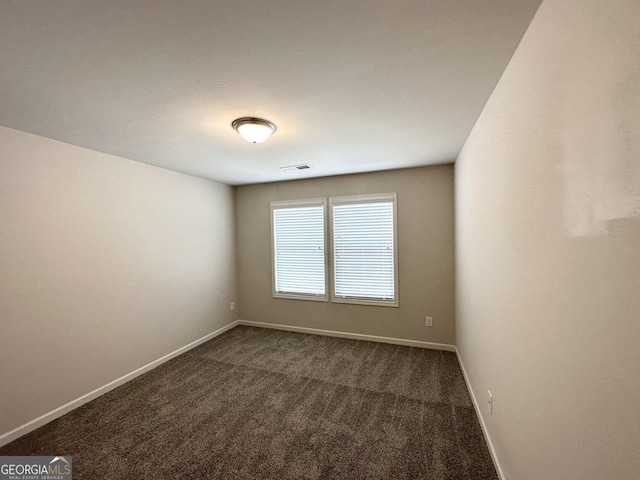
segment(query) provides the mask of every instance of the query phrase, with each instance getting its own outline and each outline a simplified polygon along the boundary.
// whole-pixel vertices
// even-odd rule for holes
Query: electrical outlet
[[[433,325],[433,317],[428,317],[427,315],[425,322],[425,326],[430,327],[434,326]]]
[[[235,310],[235,302],[231,302],[230,305],[230,310],[233,311]]]
[[[490,415],[493,415],[493,398],[492,394],[489,390],[487,391],[488,395],[488,404],[490,412]]]

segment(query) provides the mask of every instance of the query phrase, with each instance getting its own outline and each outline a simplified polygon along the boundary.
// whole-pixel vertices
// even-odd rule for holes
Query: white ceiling
[[[0,0],[0,121],[2,125],[119,156],[234,185],[453,162],[535,12],[541,0],[244,0],[240,1],[116,0]],[[263,144],[247,144],[229,125],[240,116],[260,116],[277,124],[277,132]],[[278,167],[309,162],[311,171],[280,172]]]

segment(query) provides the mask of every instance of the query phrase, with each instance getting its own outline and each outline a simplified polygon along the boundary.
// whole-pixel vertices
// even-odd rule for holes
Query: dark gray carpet
[[[238,327],[172,360],[0,449],[0,455],[73,455],[74,479],[389,479],[498,479],[454,353],[248,327]]]

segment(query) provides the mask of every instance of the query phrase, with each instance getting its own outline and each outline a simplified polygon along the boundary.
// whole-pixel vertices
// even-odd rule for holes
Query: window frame
[[[326,302],[329,301],[329,274],[328,254],[327,250],[328,246],[327,211],[327,198],[311,198],[313,199],[273,201],[270,202],[270,219],[271,241],[271,264],[272,298]],[[324,277],[325,291],[324,295],[318,295],[299,293],[280,293],[276,291],[276,253],[275,248],[276,244],[275,235],[274,210],[278,209],[304,207],[322,206],[323,212],[322,218],[323,223],[324,267]]]
[[[399,307],[398,243],[397,226],[397,193],[387,193],[385,194],[371,194],[329,197],[328,219],[329,223],[329,250],[328,248],[330,280],[331,302],[336,303],[377,306],[394,307]],[[376,203],[390,201],[393,206],[392,218],[393,224],[393,262],[394,296],[392,300],[375,299],[360,297],[337,297],[335,294],[335,256],[334,239],[335,237],[333,216],[334,216],[333,208],[335,204],[342,205],[349,204]]]

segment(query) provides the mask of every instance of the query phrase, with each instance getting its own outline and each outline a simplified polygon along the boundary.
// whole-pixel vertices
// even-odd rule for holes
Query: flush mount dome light
[[[262,143],[276,130],[276,126],[272,123],[264,119],[249,117],[237,118],[232,123],[232,127],[247,141],[251,143]]]

